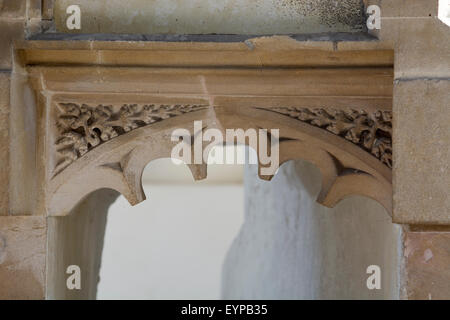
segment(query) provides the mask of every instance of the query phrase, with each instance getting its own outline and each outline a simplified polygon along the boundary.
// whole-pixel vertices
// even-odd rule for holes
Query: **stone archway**
[[[251,43],[167,43],[30,41],[16,50],[18,64],[15,81],[35,99],[20,101],[25,95],[18,95],[16,117],[18,123],[26,124],[30,103],[35,105],[36,134],[25,138],[24,145],[33,144],[39,157],[28,163],[28,170],[34,172],[38,188],[23,206],[29,206],[32,212],[49,215],[49,244],[55,254],[47,260],[48,297],[94,297],[104,225],[102,218],[114,197],[105,188],[120,191],[133,205],[145,199],[141,184],[142,171],[150,160],[169,156],[174,144],[169,137],[175,128],[184,128],[192,132],[194,120],[202,120],[205,128],[215,128],[223,132],[229,128],[280,129],[280,164],[291,159],[304,159],[316,165],[322,173],[322,188],[317,201],[331,207],[347,196],[355,194],[367,196],[378,201],[392,214],[392,114],[393,52],[388,50],[379,50],[369,42],[363,47],[340,50],[317,43],[302,44],[285,37],[257,38]],[[76,254],[90,273],[86,290],[73,296],[58,289],[64,277],[56,269],[57,265],[70,263],[70,250],[77,247],[81,248]],[[195,179],[206,178],[206,164],[188,165]],[[102,211],[94,222],[87,213],[92,210]],[[16,151],[18,157],[25,157],[30,151],[25,148]],[[33,185],[15,186],[23,191]],[[97,243],[94,250],[86,243]],[[106,200],[97,203],[93,197]]]
[[[86,208],[90,196],[104,193],[105,189],[91,193],[85,199],[80,187],[70,183],[78,193],[53,193],[58,187],[50,182],[61,154],[55,151],[58,103],[86,104],[94,109],[102,104],[119,109],[125,104],[183,105],[207,105],[211,112],[210,121],[215,119],[214,110],[251,112],[252,108],[270,108],[272,124],[278,119],[286,126],[305,127],[323,137],[319,142],[332,147],[336,138],[349,150],[334,150],[331,155],[350,167],[363,165],[375,185],[392,179],[393,195],[377,194],[388,208],[393,201],[392,221],[400,224],[402,234],[397,238],[403,256],[396,271],[400,280],[398,294],[401,298],[414,299],[448,298],[450,290],[448,265],[449,257],[449,167],[449,110],[448,106],[449,76],[447,56],[450,33],[438,7],[442,1],[416,1],[406,8],[402,3],[384,0],[342,1],[344,7],[353,2],[359,9],[353,10],[351,24],[325,30],[312,26],[309,32],[332,31],[338,33],[324,34],[294,34],[284,37],[240,34],[234,35],[206,34],[186,35],[154,35],[148,28],[155,24],[131,23],[122,10],[115,10],[114,15],[125,18],[112,25],[108,19],[99,19],[86,30],[105,34],[68,34],[65,25],[66,9],[54,11],[54,0],[18,0],[10,4],[4,3],[0,15],[1,38],[4,44],[0,51],[0,144],[2,148],[0,178],[3,183],[0,193],[0,298],[43,298],[52,296],[51,255],[70,260],[65,249],[58,253],[47,243],[70,249],[74,242],[65,230],[74,230],[76,236],[88,224],[82,214],[59,216],[77,208]],[[393,126],[392,140],[394,161],[392,171],[380,165],[367,146],[359,148],[347,139],[294,119],[302,116],[306,108],[342,111],[347,108],[371,112],[392,110]],[[364,11],[371,5],[379,5],[382,16],[382,28],[364,32]],[[315,4],[312,8],[319,22],[350,17],[323,6],[317,17]],[[90,150],[70,166],[79,166],[101,149],[116,144],[115,138]],[[237,72],[238,76],[226,83],[214,76],[218,72]],[[128,179],[112,178],[114,187],[126,191]],[[65,201],[64,196],[72,200],[67,208],[49,206],[49,201]],[[253,72],[265,81],[274,76],[266,85],[242,76]],[[193,167],[194,176],[204,177],[205,166]],[[151,129],[141,127],[128,133],[132,137]],[[328,199],[338,199],[344,194],[328,192]],[[141,195],[134,185],[129,198]],[[308,20],[293,19],[304,27],[308,27]],[[186,90],[177,94],[170,82]],[[254,90],[250,96],[241,93],[244,88]],[[298,150],[289,155],[285,150],[286,158],[299,156]],[[289,33],[278,28],[268,34]],[[233,88],[235,96],[223,90],[229,86]],[[345,174],[338,180],[348,187]],[[264,27],[271,25],[266,19],[260,19]],[[290,131],[296,138],[306,133]],[[146,34],[124,35],[136,31]],[[289,82],[275,74],[288,76]],[[203,21],[194,18],[194,26]],[[325,72],[328,76],[312,77]],[[349,189],[338,187],[327,191]],[[58,219],[62,227],[54,227]],[[339,173],[346,173],[339,164]],[[289,11],[292,5],[279,12]],[[91,241],[99,241],[94,234]],[[237,27],[231,22],[226,27]],[[86,249],[88,254],[99,255]],[[167,120],[177,122],[175,117]],[[106,199],[101,205],[107,207]]]

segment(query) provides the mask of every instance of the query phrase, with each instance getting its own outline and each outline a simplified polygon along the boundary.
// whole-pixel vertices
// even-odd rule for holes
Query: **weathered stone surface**
[[[8,215],[9,209],[9,170],[10,166],[9,159],[9,122],[10,100],[10,72],[0,72],[0,179],[1,183],[0,190],[0,215]]]
[[[403,298],[412,299],[450,299],[450,231],[444,232],[420,232],[408,231],[404,233],[404,255],[405,263],[403,272],[405,276]]]
[[[30,19],[40,19],[41,17],[41,12],[42,0],[28,0],[27,18]]]
[[[45,277],[46,241],[46,218],[42,217],[0,217],[0,299],[43,299],[45,295],[44,285]]]
[[[0,17],[15,18],[21,18],[25,17],[26,13],[26,10],[27,0],[0,0]],[[41,2],[37,0],[36,0],[32,0],[32,2]]]
[[[25,21],[16,19],[12,20],[8,19],[0,19],[0,69],[12,69],[12,62],[11,64],[12,57],[12,44],[14,40],[23,39],[24,35],[25,25]]]
[[[53,10],[54,0],[43,0],[42,5],[42,19],[49,20],[53,18]]]
[[[437,16],[438,10],[438,0],[364,0],[367,6],[370,5],[378,5],[381,9],[381,13],[383,18],[395,18],[428,17],[433,17]]]
[[[423,224],[450,224],[450,132],[449,128],[450,120],[449,100],[450,96],[450,80],[412,80],[397,82],[394,87],[394,132],[393,136],[394,164],[394,221],[400,223]]]
[[[450,29],[438,19],[438,0],[413,0],[409,1],[387,0],[367,0],[367,5],[375,4],[381,7],[381,30],[371,30],[370,33],[378,37],[381,41],[395,50],[395,62],[394,64],[395,78],[434,77],[446,77],[450,76],[450,69],[442,66],[448,65],[450,58]]]
[[[450,77],[450,71],[449,65],[450,57],[450,28],[436,18],[427,18],[423,19],[390,20],[383,21],[380,38],[384,41],[391,41],[394,43],[395,53],[394,70],[396,79],[401,78],[430,77]]]
[[[82,13],[81,30],[69,30],[66,25],[67,14],[66,10],[68,6],[74,4],[71,0],[55,0],[55,16],[56,28],[59,32],[94,33],[130,33],[153,34],[286,34],[332,32],[362,32],[364,23],[361,0],[342,0],[338,1],[318,0],[280,0],[276,1],[268,0],[237,1],[223,0],[219,1],[213,0],[196,1],[190,0],[131,0],[127,1],[117,0],[78,0]]]

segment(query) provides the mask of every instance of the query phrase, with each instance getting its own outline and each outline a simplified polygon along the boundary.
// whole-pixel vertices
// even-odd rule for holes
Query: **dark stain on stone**
[[[281,6],[291,8],[301,15],[306,17],[310,16],[314,16],[318,17],[321,23],[331,28],[338,24],[346,25],[358,31],[364,31],[365,27],[366,15],[364,11],[364,4],[362,0],[278,0]]]

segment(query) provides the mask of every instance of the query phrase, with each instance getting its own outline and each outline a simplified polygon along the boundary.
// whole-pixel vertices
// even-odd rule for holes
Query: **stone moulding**
[[[228,128],[280,129],[280,164],[293,159],[304,159],[316,165],[322,173],[322,189],[317,200],[328,207],[351,195],[364,195],[380,202],[390,214],[392,207],[392,132],[392,56],[385,50],[340,50],[321,48],[314,44],[309,48],[289,42],[266,43],[264,39],[250,46],[245,44],[159,43],[108,43],[91,45],[82,41],[67,43],[39,41],[26,43],[16,53],[35,95],[38,137],[36,144],[38,176],[43,180],[42,199],[38,206],[44,208],[48,215],[67,215],[81,199],[97,189],[110,188],[119,191],[134,205],[145,199],[141,184],[141,176],[146,165],[154,159],[170,157],[173,146],[170,136],[174,129],[184,128],[192,132],[194,121],[201,120],[206,128],[215,128],[223,132]],[[204,164],[188,165],[195,179],[205,179],[207,168]],[[260,177],[269,180],[272,174]]]

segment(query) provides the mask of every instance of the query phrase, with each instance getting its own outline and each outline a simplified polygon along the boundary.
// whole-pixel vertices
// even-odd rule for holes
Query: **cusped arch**
[[[88,121],[93,129],[92,134],[103,141],[94,146],[89,145],[87,151],[81,155],[76,149],[78,156],[73,158],[71,162],[60,169],[61,160],[57,162],[47,185],[46,200],[47,212],[51,215],[66,215],[84,197],[95,190],[103,188],[115,189],[126,197],[132,206],[146,199],[141,184],[143,170],[148,163],[156,159],[170,157],[174,146],[177,142],[171,141],[171,134],[176,129],[183,128],[194,134],[193,121],[202,121],[204,131],[211,128],[220,130],[224,136],[227,129],[273,129],[279,129],[279,165],[289,160],[302,159],[311,162],[320,169],[322,176],[322,189],[317,200],[321,204],[331,207],[350,195],[357,194],[369,197],[379,202],[391,213],[392,207],[391,169],[382,156],[378,156],[360,144],[369,139],[375,144],[379,145],[389,137],[389,118],[382,123],[384,130],[371,128],[379,125],[371,118],[380,117],[379,111],[373,111],[373,115],[363,110],[353,110],[341,111],[330,108],[311,108],[310,112],[334,118],[330,123],[331,128],[304,120],[296,109],[287,114],[280,111],[280,107],[260,107],[256,105],[246,107],[220,106],[203,106],[196,108],[191,108],[189,112],[181,112],[172,106],[172,116],[162,116],[154,104],[145,104],[153,106],[152,113],[157,115],[154,121],[144,121],[148,115],[143,106],[135,106],[135,113],[127,111],[128,119],[121,119],[121,124],[128,123],[128,131],[117,125],[120,117],[113,116],[114,125],[107,126],[103,120],[103,127]],[[207,167],[206,163],[188,165],[195,179],[206,179]],[[70,120],[68,129],[60,132],[74,132],[85,136],[89,134],[71,123],[76,117]],[[381,130],[380,136],[366,136],[371,133],[376,135],[376,130]],[[260,176],[264,179],[270,180],[272,175]],[[55,139],[55,145],[59,142],[61,137]],[[167,104],[159,107],[167,110]],[[359,128],[361,122],[366,130]]]
[[[49,215],[65,215],[84,197],[96,189],[111,188],[121,192],[133,205],[145,199],[141,184],[142,169],[153,159],[170,157],[174,142],[169,138],[174,129],[184,128],[192,132],[194,120],[202,120],[205,129],[214,128],[224,132],[228,129],[279,129],[280,164],[291,159],[305,159],[319,167],[322,173],[322,189],[317,201],[329,207],[351,194],[361,194],[379,201],[388,211],[392,212],[392,186],[391,182],[392,150],[391,134],[392,126],[393,52],[368,44],[352,47],[295,41],[286,38],[264,37],[240,43],[95,42],[27,42],[16,49],[20,70],[34,91],[36,99],[36,129],[38,138],[29,140],[35,149],[36,167],[31,164],[26,169],[36,173],[39,189],[38,212],[44,207]],[[196,180],[206,177],[206,163],[189,165]],[[271,174],[260,177],[270,180]]]

